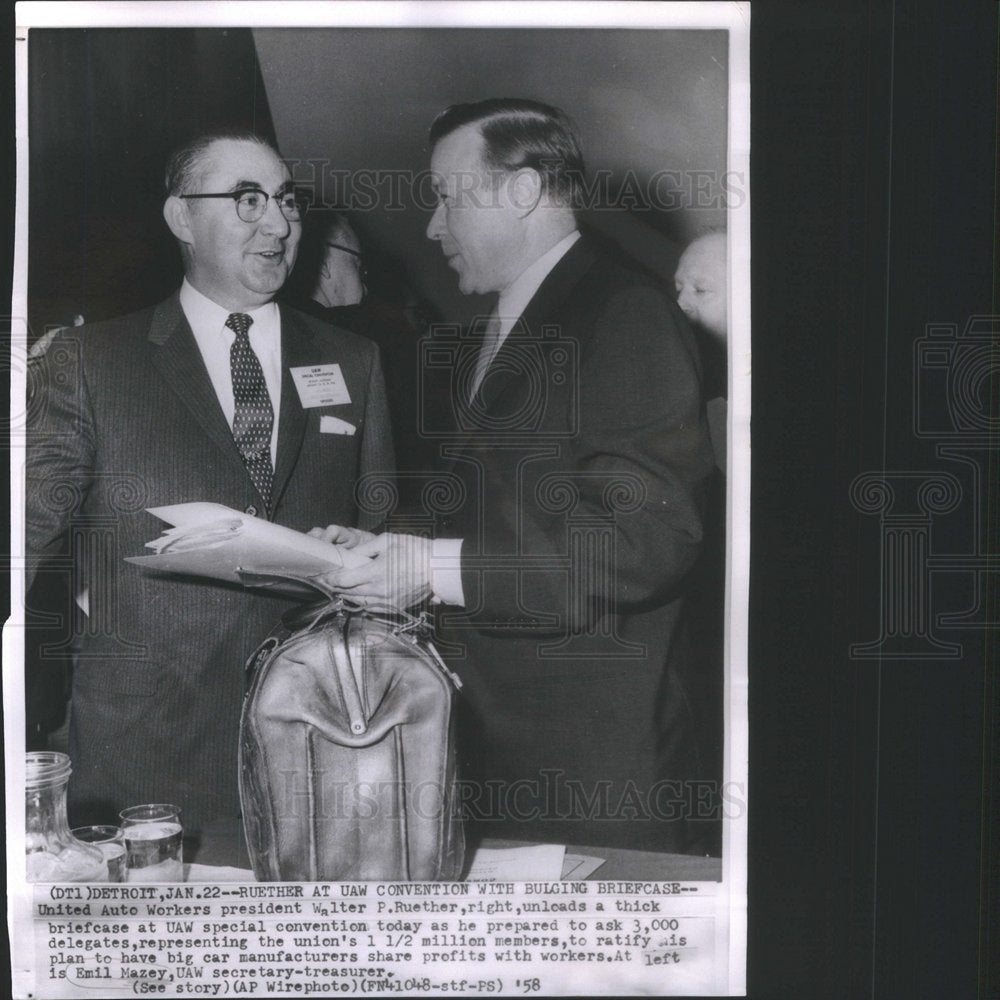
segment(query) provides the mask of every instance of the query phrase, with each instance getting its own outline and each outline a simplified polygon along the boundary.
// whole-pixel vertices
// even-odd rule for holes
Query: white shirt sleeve
[[[451,605],[464,606],[465,602],[461,574],[461,549],[463,540],[459,538],[439,538],[432,541],[430,569],[431,583],[434,601]]]

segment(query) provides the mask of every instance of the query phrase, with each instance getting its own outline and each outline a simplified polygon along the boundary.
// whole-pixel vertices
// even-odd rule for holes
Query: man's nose
[[[427,227],[426,232],[427,238],[440,240],[444,231],[444,220],[443,203],[439,203],[435,208]]]
[[[690,318],[692,313],[693,303],[691,293],[686,289],[682,289],[677,296],[677,302],[682,311]]]
[[[291,224],[280,209],[278,198],[268,198],[264,213],[259,222],[259,226],[263,231],[283,237],[287,236],[291,230]]]

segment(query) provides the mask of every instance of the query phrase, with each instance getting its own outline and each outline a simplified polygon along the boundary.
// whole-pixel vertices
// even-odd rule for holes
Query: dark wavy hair
[[[539,172],[547,195],[574,208],[580,207],[583,184],[584,163],[578,131],[572,120],[560,109],[534,100],[518,98],[497,98],[474,103],[452,105],[439,114],[432,124],[429,133],[431,148],[446,136],[466,125],[477,125],[484,139],[484,167],[509,173],[528,166]]]

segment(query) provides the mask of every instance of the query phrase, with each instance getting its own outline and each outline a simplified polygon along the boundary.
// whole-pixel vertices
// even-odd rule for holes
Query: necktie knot
[[[243,339],[248,339],[248,331],[253,321],[252,317],[247,314],[241,313],[233,313],[228,316],[224,326],[234,331],[238,340]]]

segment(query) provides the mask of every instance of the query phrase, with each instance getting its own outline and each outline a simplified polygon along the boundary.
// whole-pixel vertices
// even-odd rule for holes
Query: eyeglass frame
[[[289,187],[275,195],[269,195],[261,187],[247,186],[230,191],[221,192],[182,194],[177,197],[187,199],[232,198],[237,217],[245,223],[252,224],[261,220],[266,213],[269,201],[273,198],[276,202],[283,217],[288,222],[301,222],[307,212],[309,203],[307,199],[302,192],[293,187]],[[259,214],[255,218],[247,219],[240,213],[240,199],[246,194],[257,194],[263,196],[263,206]],[[282,206],[282,198],[293,197],[297,211],[295,216],[291,217],[287,214]]]

